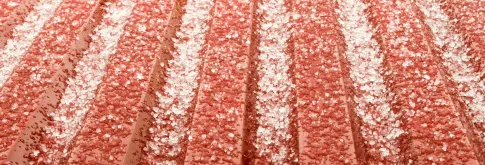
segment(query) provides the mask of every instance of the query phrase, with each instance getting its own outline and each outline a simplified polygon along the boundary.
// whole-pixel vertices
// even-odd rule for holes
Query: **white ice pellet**
[[[288,155],[289,150],[284,143],[290,138],[289,133],[289,121],[288,117],[290,113],[290,109],[289,100],[291,92],[292,82],[288,73],[290,60],[290,55],[286,53],[288,39],[292,36],[291,29],[291,24],[289,20],[291,14],[285,5],[284,1],[278,0],[270,0],[259,5],[258,12],[264,13],[260,23],[262,27],[258,31],[262,37],[261,41],[257,48],[261,51],[258,57],[259,63],[257,70],[259,78],[258,87],[260,89],[257,93],[256,107],[257,113],[262,116],[258,120],[259,125],[257,132],[257,138],[255,144],[259,155],[268,155],[270,158],[270,162],[277,164],[283,164]],[[274,146],[280,146],[276,153],[271,151],[268,146]]]
[[[50,1],[43,1],[39,2],[39,4],[35,6],[33,11],[25,18],[25,22],[23,24],[17,25],[13,31],[13,38],[8,40],[6,45],[4,49],[0,50],[0,86],[1,88],[8,79],[16,66],[20,63],[22,58],[28,50],[32,44],[35,39],[41,31],[46,23],[55,13],[57,7],[61,4],[62,0],[52,0]]]
[[[443,64],[446,70],[451,74],[451,78],[456,82],[459,87],[459,94],[462,98],[468,107],[468,112],[472,118],[472,122],[475,124],[479,124],[483,125],[485,122],[485,87],[484,83],[480,81],[480,76],[484,73],[476,72],[469,62],[471,58],[468,54],[469,48],[467,47],[463,38],[460,34],[454,31],[452,22],[440,6],[440,2],[435,0],[419,0],[415,2],[426,17],[425,22],[430,28],[433,33],[434,42],[438,45],[443,48],[444,52],[440,55],[443,60]],[[482,134],[483,141],[485,142],[485,137],[483,133]]]
[[[186,135],[187,128],[185,126],[187,119],[187,111],[195,97],[195,91],[198,86],[198,79],[200,72],[200,68],[202,60],[201,52],[206,42],[205,37],[209,27],[208,22],[211,18],[211,10],[214,4],[213,0],[189,0],[185,7],[185,13],[182,17],[180,30],[176,32],[176,36],[181,39],[174,39],[174,45],[175,49],[172,53],[173,59],[168,62],[168,66],[166,73],[165,83],[163,87],[163,92],[157,91],[157,97],[159,104],[155,106],[152,112],[152,116],[156,119],[168,119],[151,128],[152,138],[159,138],[163,140],[155,141],[151,140],[148,145],[156,146],[164,149],[153,150],[156,155],[174,156],[179,154],[182,149],[180,142]],[[169,130],[162,130],[166,126],[173,128]],[[170,161],[158,162],[164,164],[170,164]],[[167,132],[164,134],[159,132]]]
[[[52,115],[56,122],[55,126],[60,126],[60,130],[55,127],[49,128],[50,132],[50,136],[56,140],[58,144],[66,145],[66,149],[73,138],[81,128],[81,122],[87,112],[91,106],[91,102],[94,98],[98,84],[102,81],[108,61],[109,56],[115,53],[118,41],[123,32],[124,27],[128,20],[136,3],[134,0],[121,0],[122,3],[109,3],[106,8],[106,13],[100,24],[95,30],[96,33],[92,36],[93,40],[87,50],[83,52],[85,55],[79,62],[75,69],[78,74],[75,77],[68,80],[68,85],[64,93],[57,111]],[[58,161],[59,159],[56,155],[56,150],[47,152],[49,158]],[[75,112],[71,117],[66,115],[71,112]],[[96,132],[101,134],[101,129],[97,128]],[[107,119],[113,119],[113,115],[109,115]],[[109,138],[110,134],[105,134],[104,137]],[[102,120],[106,119],[103,116]]]
[[[340,0],[339,4],[340,22],[347,46],[347,50],[345,54],[350,63],[350,76],[353,81],[355,87],[362,91],[362,95],[355,95],[354,100],[357,105],[355,111],[363,121],[370,128],[362,127],[362,136],[371,146],[378,145],[381,157],[394,156],[396,162],[398,158],[398,148],[396,138],[400,136],[404,131],[400,127],[399,121],[397,119],[398,115],[391,111],[390,106],[390,98],[387,94],[389,91],[384,83],[384,79],[380,72],[383,67],[383,55],[379,53],[380,48],[378,42],[373,38],[373,31],[371,26],[367,19],[364,11],[368,6],[359,0]],[[411,60],[401,64],[406,67],[412,64]],[[369,134],[370,129],[376,129],[380,131]],[[368,109],[368,107],[376,107],[373,109]]]

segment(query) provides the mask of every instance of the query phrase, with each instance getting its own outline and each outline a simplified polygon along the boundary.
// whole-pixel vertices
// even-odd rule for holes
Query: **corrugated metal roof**
[[[363,0],[145,0],[57,0],[47,1],[25,0],[5,0],[0,3],[0,130],[0,163],[9,164],[308,164],[485,164],[485,71],[483,53],[485,45],[485,3],[478,1],[441,0],[385,1]]]

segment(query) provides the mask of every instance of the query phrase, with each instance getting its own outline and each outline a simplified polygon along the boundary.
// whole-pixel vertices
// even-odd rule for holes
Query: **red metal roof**
[[[88,0],[8,0],[0,2],[0,131],[0,164],[237,164],[485,164],[485,72],[483,52],[485,45],[485,3],[475,0],[404,0],[384,1],[362,0]]]

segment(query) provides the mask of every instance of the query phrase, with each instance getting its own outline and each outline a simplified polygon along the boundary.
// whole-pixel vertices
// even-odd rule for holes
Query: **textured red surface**
[[[450,0],[448,1],[444,1],[441,6],[449,17],[454,20],[454,30],[463,36],[465,43],[464,47],[470,50],[467,54],[470,58],[471,65],[480,77],[478,84],[484,84],[483,80],[485,77],[485,59],[483,55],[484,54],[485,40],[484,36],[485,34],[485,28],[479,28],[485,26],[485,14],[483,10],[485,7],[485,3],[478,1],[462,1]],[[481,162],[485,161],[485,139],[485,125],[484,121],[476,123],[468,122],[469,127],[470,138],[475,149],[477,156]],[[471,121],[471,115],[464,115],[465,121]],[[466,112],[467,105],[463,105],[463,108]]]
[[[468,1],[452,0],[444,0],[441,6],[451,19],[455,19],[455,27],[464,37],[465,41],[467,45],[471,50],[468,54],[473,57],[472,60],[477,71],[484,73],[485,63],[485,59],[482,54],[483,54],[485,50],[481,49],[485,46],[485,38],[483,37],[485,33],[485,29],[483,27],[485,24],[485,14],[483,10],[485,3],[477,0]],[[482,73],[482,80],[484,78]]]
[[[11,1],[4,1],[0,2],[0,48],[4,47],[8,39],[12,38],[12,31],[16,25],[18,25],[22,23],[29,12],[30,11],[32,10],[33,6],[36,2],[33,0],[13,0]]]
[[[296,122],[294,83],[292,70],[294,67],[291,63],[290,57],[293,52],[293,43],[292,36],[287,33],[292,30],[290,11],[291,13],[293,2],[288,0],[278,1],[263,1],[255,1],[253,21],[253,42],[250,49],[250,64],[249,68],[250,72],[246,114],[245,119],[245,133],[243,150],[246,150],[243,157],[243,163],[248,164],[298,164],[297,152],[298,154]],[[273,52],[278,52],[278,55],[272,55]],[[275,14],[280,17],[274,17]],[[275,34],[271,36],[267,35]]]
[[[62,22],[54,19],[49,20],[27,51],[18,66],[16,66],[10,77],[2,87],[0,97],[0,114],[5,121],[0,124],[0,128],[3,130],[0,134],[1,139],[0,158],[4,160],[9,153],[9,158],[15,162],[28,162],[23,158],[28,155],[29,150],[36,148],[36,144],[40,139],[39,134],[42,128],[46,123],[46,116],[57,104],[65,88],[65,82],[72,73],[72,67],[80,57],[79,53],[88,46],[88,35],[92,32],[92,28],[96,25],[101,9],[100,1],[89,3],[85,1],[70,1],[61,4],[53,16],[65,21]],[[72,24],[76,21],[79,24]],[[60,39],[61,34],[64,38]]]
[[[293,8],[295,14],[299,14],[299,18],[294,21],[295,30],[294,37],[294,51],[293,55],[295,66],[296,96],[299,127],[298,133],[299,137],[300,163],[305,164],[357,164],[351,126],[350,114],[354,109],[353,103],[349,102],[350,100],[348,91],[346,87],[348,76],[345,72],[348,71],[346,64],[342,63],[344,43],[342,34],[338,29],[340,26],[337,20],[338,17],[335,12],[337,5],[334,1],[321,2],[315,1],[295,1]]]
[[[125,27],[125,33],[120,39],[116,52],[110,58],[103,81],[99,86],[96,98],[93,101],[92,106],[85,119],[84,126],[74,140],[71,156],[68,161],[69,164],[117,164],[124,163],[128,164],[137,163],[129,161],[138,161],[140,158],[130,159],[131,156],[140,157],[141,147],[129,147],[129,145],[137,145],[135,139],[140,130],[134,130],[139,110],[143,108],[143,99],[147,92],[151,70],[156,63],[158,52],[162,51],[162,44],[163,38],[160,37],[167,27],[168,21],[174,4],[169,1],[157,2],[159,1],[148,1],[146,2],[138,3],[133,10],[133,14],[129,22]],[[158,6],[161,8],[155,8],[152,6]],[[138,27],[143,25],[145,28]],[[136,150],[131,152],[129,149]]]
[[[165,164],[386,164],[464,164],[479,165],[485,163],[485,86],[484,81],[485,3],[479,1],[445,0],[403,0],[387,1],[365,0],[148,0],[59,0],[53,1],[5,0],[0,2],[0,159],[0,164]]]
[[[377,37],[384,50],[388,84],[395,95],[392,105],[392,110],[403,113],[401,120],[404,128],[408,133],[401,141],[403,161],[420,164],[428,164],[434,162],[452,162],[456,164],[477,163],[476,159],[459,117],[459,113],[455,108],[447,93],[443,78],[437,65],[430,47],[430,34],[426,30],[418,16],[415,5],[409,2],[397,1],[398,5],[386,2],[370,1],[371,6],[368,11],[371,16],[371,21],[375,27],[379,27],[376,32],[381,35]],[[410,65],[403,64],[407,61],[412,61]],[[441,149],[445,143],[447,145],[446,149]]]
[[[246,106],[246,84],[248,77],[247,69],[249,64],[248,57],[249,53],[251,25],[251,3],[247,2],[239,2],[227,0],[216,1],[214,12],[219,14],[214,16],[207,41],[208,47],[203,58],[204,64],[202,71],[200,89],[192,121],[185,162],[197,164],[235,164],[240,163],[242,156],[242,142],[244,117],[244,113]],[[217,140],[217,144],[212,142]]]

